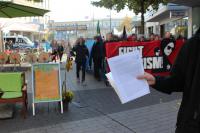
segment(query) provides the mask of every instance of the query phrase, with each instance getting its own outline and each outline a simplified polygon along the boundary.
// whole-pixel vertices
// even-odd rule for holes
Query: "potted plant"
[[[71,102],[74,97],[74,93],[70,90],[66,90],[65,92],[64,90],[62,94],[64,106],[66,106],[67,110],[68,108],[68,106],[70,102]]]

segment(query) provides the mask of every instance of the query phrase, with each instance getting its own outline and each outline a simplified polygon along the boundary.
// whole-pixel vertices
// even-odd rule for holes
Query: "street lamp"
[[[69,41],[69,36],[71,32],[69,31],[67,31],[67,34],[68,44],[70,40]]]
[[[78,24],[76,22],[75,26],[76,32],[76,37],[78,37]]]
[[[111,22],[112,24],[111,17],[111,8],[110,10],[110,32],[112,32],[112,25]]]

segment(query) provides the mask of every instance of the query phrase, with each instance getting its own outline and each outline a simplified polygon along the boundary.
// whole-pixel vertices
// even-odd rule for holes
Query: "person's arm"
[[[64,48],[65,47],[61,46],[61,53],[64,53]]]
[[[106,56],[106,42],[104,42],[103,45],[103,58],[107,57]]]
[[[92,48],[89,60],[89,65],[91,68],[92,64],[92,59],[94,55],[94,50],[95,42],[92,47]]]
[[[170,94],[173,92],[182,92],[185,83],[184,78],[185,80],[185,74],[187,59],[187,44],[185,44],[180,51],[174,64],[172,70],[170,74],[170,76],[166,77],[154,77],[153,75],[146,73],[142,76],[139,76],[138,79],[146,79],[149,85],[150,85],[157,90],[165,93]]]
[[[89,59],[89,51],[87,47],[86,48],[86,55]]]

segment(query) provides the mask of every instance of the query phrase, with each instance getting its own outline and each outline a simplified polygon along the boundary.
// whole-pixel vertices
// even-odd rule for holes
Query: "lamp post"
[[[77,22],[75,26],[77,27],[75,27],[76,29],[76,39],[78,36],[78,25]]]
[[[94,10],[94,6],[92,6],[92,32],[94,36],[95,34],[95,21]]]
[[[67,32],[67,36],[68,44],[70,40],[69,39],[70,33],[72,32],[68,31]]]
[[[111,8],[110,10],[110,32],[112,32],[112,27],[111,14]]]

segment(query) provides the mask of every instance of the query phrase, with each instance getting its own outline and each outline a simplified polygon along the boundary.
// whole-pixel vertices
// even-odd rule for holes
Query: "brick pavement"
[[[69,122],[67,122],[36,128],[26,130],[22,130],[15,133],[71,133],[124,133],[173,133],[175,128],[176,117],[178,104],[179,100],[175,100],[170,102],[153,105],[146,107],[135,109],[133,109],[117,113],[110,114],[106,114],[101,116],[92,118]]]
[[[129,103],[122,105],[119,100],[119,99],[111,87],[106,87],[103,82],[99,82],[94,80],[92,75],[87,74],[86,80],[89,84],[85,87],[84,87],[76,83],[74,71],[67,73],[67,85],[74,91],[76,95],[74,101],[76,104],[70,104],[69,111],[65,111],[63,115],[60,114],[58,110],[58,106],[56,103],[42,104],[38,107],[35,118],[32,116],[31,107],[29,106],[28,118],[24,120],[19,114],[19,105],[16,106],[16,112],[14,118],[9,120],[0,120],[1,133],[17,132],[18,133],[73,133],[136,133],[173,133],[176,119],[177,111],[179,107],[179,104],[181,96],[178,92],[172,95],[167,95],[163,94],[151,89],[151,94],[145,96]],[[30,82],[31,78],[29,72],[29,76],[27,76],[29,87],[29,100],[31,99],[30,94],[31,93]],[[64,71],[62,71],[62,80],[64,76]],[[77,103],[83,106],[80,108]]]

